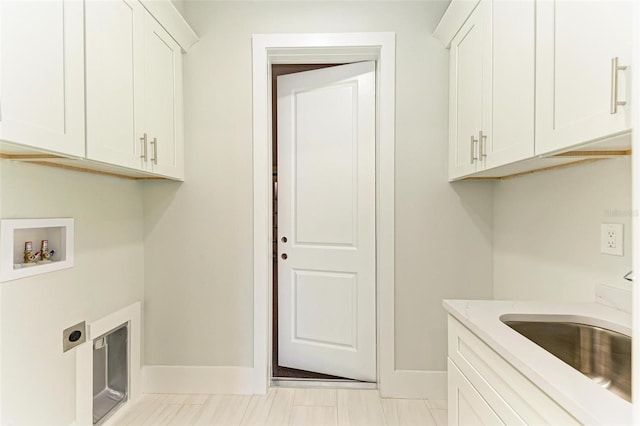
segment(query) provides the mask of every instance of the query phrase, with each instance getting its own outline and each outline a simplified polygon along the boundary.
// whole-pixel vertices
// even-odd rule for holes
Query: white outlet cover
[[[623,250],[624,244],[624,233],[623,224],[601,224],[601,244],[600,251],[604,254],[623,256],[624,254]],[[613,244],[612,248],[610,245],[611,241]]]

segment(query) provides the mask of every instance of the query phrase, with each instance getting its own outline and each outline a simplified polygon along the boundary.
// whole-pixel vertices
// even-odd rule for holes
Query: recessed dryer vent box
[[[93,340],[93,425],[103,424],[127,400],[129,383],[129,368],[128,323],[125,323],[115,329]]]

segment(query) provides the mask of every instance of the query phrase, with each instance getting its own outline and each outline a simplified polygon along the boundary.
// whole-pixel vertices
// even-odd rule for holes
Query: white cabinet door
[[[183,137],[182,64],[181,48],[152,16],[147,16],[145,32],[145,65],[144,96],[145,128],[149,138],[149,163],[146,169],[157,174],[180,179],[184,178],[184,161],[183,157],[184,147]]]
[[[484,113],[482,127],[484,139],[480,141],[481,155],[485,162],[484,167],[488,169],[528,158],[534,155],[535,33],[535,0],[492,0],[492,55],[491,78],[485,80],[485,96],[491,97],[491,114]]]
[[[617,107],[617,112],[612,114],[612,97],[617,96],[620,101],[628,101],[630,97],[630,69],[612,72],[612,59],[618,57],[620,65],[631,65],[632,27],[632,1],[611,0],[607,1],[548,0],[538,2],[537,21],[536,134],[536,154],[541,154],[621,132],[630,128],[630,105]],[[617,91],[611,82],[618,79]]]
[[[85,21],[86,31],[86,82],[87,158],[130,168],[140,169],[144,166],[141,154],[144,150],[142,137],[144,133],[143,88],[144,28],[143,23],[145,12],[141,4],[136,0],[86,1]]]
[[[478,139],[483,123],[483,112],[490,111],[487,104],[490,100],[486,94],[487,82],[490,77],[491,40],[490,27],[490,0],[482,0],[451,43],[450,58],[450,113],[449,120],[450,124],[449,147],[449,176],[451,180],[475,172],[478,166],[479,147]]]
[[[450,359],[448,359],[448,422],[450,426],[467,425],[503,425],[505,424],[490,406]]]
[[[84,121],[84,85],[83,2],[68,0],[54,0],[43,2],[5,0],[0,3],[0,72],[1,104],[0,139],[11,142],[68,155],[81,157],[85,156]]]
[[[555,401],[499,355],[495,351],[452,316],[448,316],[448,376],[449,390],[448,399],[450,425],[462,424],[487,425],[503,424],[514,425],[572,425],[580,423]]]

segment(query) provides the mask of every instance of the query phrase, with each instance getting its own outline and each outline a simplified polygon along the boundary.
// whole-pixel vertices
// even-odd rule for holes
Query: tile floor
[[[197,425],[305,425],[360,425],[364,426],[383,425],[447,425],[447,405],[445,401],[394,399],[381,399],[377,390],[308,389],[273,388],[265,395],[260,396],[228,395],[205,395],[153,394],[145,395],[121,413],[117,414],[109,423],[116,426],[135,425],[174,425],[178,426]]]

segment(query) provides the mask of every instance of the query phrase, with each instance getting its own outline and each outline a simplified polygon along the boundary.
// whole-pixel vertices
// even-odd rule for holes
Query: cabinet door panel
[[[492,97],[490,118],[492,123],[483,124],[483,128],[487,134],[487,147],[486,168],[494,167],[531,157],[534,153],[534,117],[535,35],[535,4],[533,0],[497,0],[492,2],[493,7],[492,22],[492,44],[491,89]]]
[[[478,157],[478,147],[477,138],[482,127],[483,115],[483,109],[487,100],[484,83],[487,78],[486,67],[490,54],[489,2],[485,0],[480,3],[452,42],[450,54],[450,112],[449,177],[456,178],[475,172],[479,161],[473,159]]]
[[[143,161],[140,157],[142,147],[140,139],[144,134],[143,89],[143,37],[142,6],[137,1],[119,0],[87,2],[85,17],[86,31],[87,131],[87,156],[91,159],[122,166],[139,169],[143,167]]]
[[[1,103],[0,139],[74,156],[84,156],[84,73],[83,50],[83,2],[54,0],[45,2],[5,1],[0,2],[0,39],[2,43],[0,62],[1,87],[2,91]]]
[[[150,158],[151,170],[156,173],[177,178],[183,178],[182,105],[182,61],[180,47],[153,18],[148,17],[145,38],[145,104],[146,126],[151,141],[156,140],[156,147],[150,147]]]
[[[448,411],[449,425],[453,426],[462,425],[503,425],[505,424],[488,403],[484,400],[480,394],[465,377],[451,360],[448,358]]]
[[[536,84],[537,102],[536,155],[625,131],[630,128],[629,106],[620,106],[616,114],[611,114],[612,79],[611,59],[618,56],[621,65],[631,65],[632,25],[632,1],[591,1],[557,0],[538,2],[537,39],[538,74]],[[626,80],[630,75],[628,69],[617,73],[619,80],[618,95],[620,100],[629,100],[629,88]]]
[[[448,372],[462,375],[469,386],[481,395],[482,399],[503,422],[509,425],[544,424],[553,425],[572,425],[580,423],[539,388],[506,361],[484,342],[463,325],[450,315],[448,319],[448,351],[450,366]],[[454,401],[455,394],[450,394],[449,401]],[[449,409],[451,414],[452,405]]]

